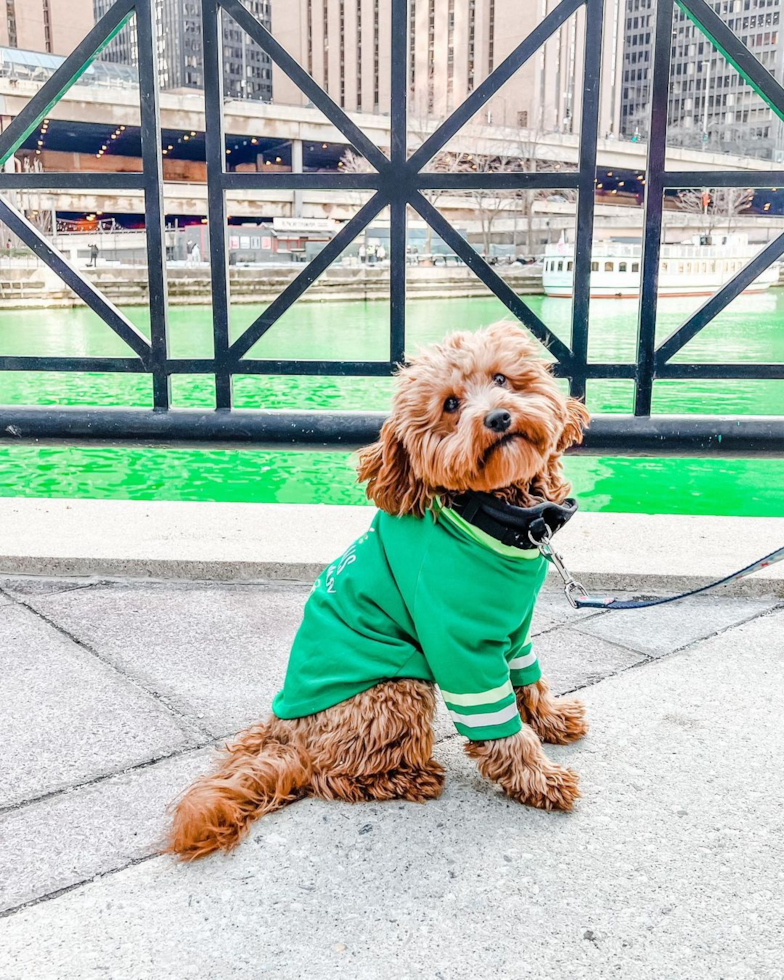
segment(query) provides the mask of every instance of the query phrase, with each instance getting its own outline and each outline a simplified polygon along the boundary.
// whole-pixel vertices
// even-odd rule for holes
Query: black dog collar
[[[548,534],[552,536],[571,519],[578,509],[576,499],[568,498],[561,504],[546,501],[528,508],[514,506],[488,493],[470,491],[456,497],[450,506],[465,520],[505,545],[527,550],[534,549]]]

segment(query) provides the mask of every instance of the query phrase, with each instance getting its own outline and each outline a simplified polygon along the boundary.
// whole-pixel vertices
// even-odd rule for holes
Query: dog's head
[[[383,510],[391,514],[423,514],[435,495],[469,490],[504,491],[507,496],[525,498],[527,493],[560,502],[569,492],[561,473],[560,456],[567,447],[580,441],[589,416],[584,405],[562,393],[546,364],[536,356],[536,348],[519,326],[503,321],[475,333],[459,332],[426,349],[398,373],[391,417],[383,425],[379,441],[360,453],[359,478],[368,481],[367,495]]]

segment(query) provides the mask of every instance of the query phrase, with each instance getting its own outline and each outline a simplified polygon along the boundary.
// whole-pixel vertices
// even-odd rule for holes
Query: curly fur
[[[392,413],[376,443],[359,453],[359,478],[367,483],[367,494],[384,512],[423,516],[436,494],[444,498],[469,489],[489,491],[513,503],[527,505],[542,499],[562,501],[570,492],[561,467],[561,453],[580,439],[589,415],[583,405],[562,393],[547,365],[536,358],[534,345],[516,325],[500,323],[474,333],[458,333],[425,350],[399,372]],[[432,757],[435,696],[432,684],[411,679],[385,682],[317,714],[287,721],[274,716],[243,733],[221,753],[216,770],[196,781],[175,804],[166,850],[187,861],[237,846],[254,819],[305,796],[348,801],[402,799],[419,802],[438,797],[444,782],[444,769]],[[513,799],[542,809],[570,809],[578,795],[576,774],[547,760],[539,740],[563,744],[581,737],[586,730],[582,705],[575,698],[553,699],[544,680],[516,692],[524,729],[510,738],[466,744],[466,751],[486,778],[493,780]],[[513,419],[505,440],[482,424],[489,410],[505,408]],[[445,410],[449,397],[459,400],[457,411]]]

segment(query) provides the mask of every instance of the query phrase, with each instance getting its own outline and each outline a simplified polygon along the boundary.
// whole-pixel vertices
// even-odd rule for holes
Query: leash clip
[[[540,539],[533,539],[541,555],[554,565],[563,582],[566,599],[573,608],[577,609],[579,605],[577,597],[587,597],[588,593],[582,584],[574,579],[565,564],[561,555],[552,545],[552,534],[546,524]]]

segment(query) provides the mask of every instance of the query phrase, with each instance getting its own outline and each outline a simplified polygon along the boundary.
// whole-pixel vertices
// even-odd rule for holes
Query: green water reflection
[[[81,496],[151,499],[358,503],[364,498],[354,481],[351,457],[347,453],[281,451],[0,446],[0,495]],[[587,510],[730,514],[784,514],[784,460],[636,460],[569,458],[568,469]],[[254,348],[254,357],[384,359],[388,334],[388,306],[383,302],[297,303]],[[771,290],[764,294],[740,297],[676,357],[680,361],[784,361],[784,290]],[[128,356],[123,343],[88,310],[13,310],[0,313],[0,353],[8,355]],[[390,379],[281,377],[239,377],[234,382],[238,408],[319,408],[384,410],[389,406]],[[95,405],[150,406],[150,379],[136,375],[7,372],[0,375],[0,404]],[[783,382],[678,381],[655,384],[654,412],[728,414],[784,414]],[[505,315],[503,306],[493,299],[413,300],[408,307],[409,350],[456,329],[472,329]],[[632,361],[634,354],[637,308],[636,301],[594,301],[589,352],[591,361]],[[173,356],[209,357],[212,352],[210,308],[181,306],[170,311]],[[588,403],[593,412],[629,412],[632,401],[631,381],[589,382]],[[179,376],[172,380],[175,407],[209,407],[214,404],[209,377]],[[568,341],[570,302],[529,296],[531,306],[558,335]],[[661,300],[657,331],[661,340],[703,300]],[[235,337],[263,308],[239,305],[232,310],[232,331]],[[125,313],[146,333],[150,324],[146,309],[128,308]]]

